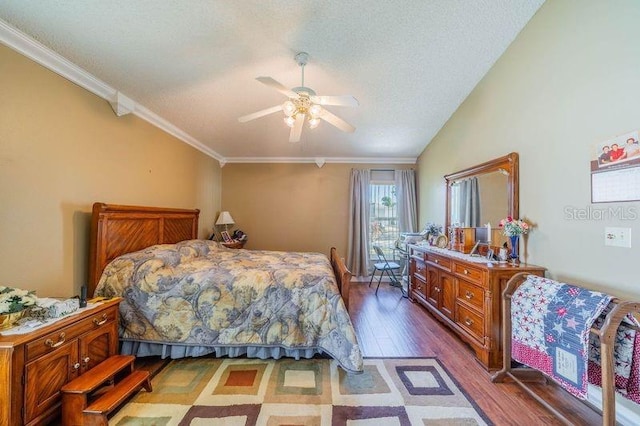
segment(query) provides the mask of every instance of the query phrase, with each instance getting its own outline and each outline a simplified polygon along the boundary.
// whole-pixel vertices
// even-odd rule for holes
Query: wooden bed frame
[[[165,244],[176,243],[180,241],[198,238],[198,226],[199,210],[113,205],[96,202],[93,206],[91,230],[88,295],[92,297],[105,267],[112,260],[121,255],[143,249],[156,244]],[[348,310],[349,292],[349,287],[351,276],[343,261],[338,255],[336,249],[332,247],[330,259],[337,283],[345,304]]]
[[[330,250],[330,261],[337,283],[340,292],[342,296],[345,306],[349,311],[349,300],[350,282],[352,277],[352,273],[347,268],[344,262],[344,259],[340,258],[336,248],[333,246]]]
[[[110,261],[121,255],[143,249],[156,244],[172,243],[197,238],[199,210],[113,205],[96,202],[93,206],[91,230],[88,295],[92,296],[104,269]]]

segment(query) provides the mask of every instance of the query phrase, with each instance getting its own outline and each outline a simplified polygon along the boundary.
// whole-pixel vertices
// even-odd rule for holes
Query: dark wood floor
[[[514,383],[493,384],[490,380],[490,374],[475,360],[472,350],[453,333],[433,317],[421,306],[406,299],[399,299],[400,291],[383,283],[376,298],[373,287],[368,289],[368,283],[355,283],[351,285],[349,312],[365,357],[391,357],[436,356],[496,425],[551,425],[563,424]],[[601,416],[561,389],[553,385],[534,385],[539,394],[548,401],[572,422],[579,425],[601,425]]]

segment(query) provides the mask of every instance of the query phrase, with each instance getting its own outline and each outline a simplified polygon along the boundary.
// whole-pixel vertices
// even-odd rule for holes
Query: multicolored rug
[[[172,361],[152,380],[153,392],[141,391],[110,420],[111,425],[223,425],[228,426],[263,425],[267,426],[294,425],[316,426],[327,425],[404,425],[488,425],[490,421],[436,358],[365,358],[365,372],[359,375],[348,375],[330,359],[290,360],[188,358]]]

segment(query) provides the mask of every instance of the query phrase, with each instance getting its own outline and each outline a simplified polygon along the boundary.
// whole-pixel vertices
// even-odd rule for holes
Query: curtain
[[[350,184],[349,229],[348,242],[347,265],[354,276],[364,277],[368,275],[369,251],[368,242],[369,238],[370,192],[370,170],[362,170],[352,169],[351,173]]]
[[[417,203],[415,179],[415,174],[414,170],[395,170],[395,181],[397,204],[397,213],[400,232],[417,232]]]
[[[459,186],[460,190],[460,208],[459,219],[464,227],[477,227],[481,226],[480,221],[480,196],[478,180],[475,176],[460,182]]]

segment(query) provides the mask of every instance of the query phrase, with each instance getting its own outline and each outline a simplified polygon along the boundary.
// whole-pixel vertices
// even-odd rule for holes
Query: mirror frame
[[[444,176],[446,184],[446,207],[445,230],[448,230],[450,226],[451,202],[451,185],[457,180],[501,170],[508,172],[507,180],[508,206],[508,215],[515,219],[519,219],[519,157],[517,153],[513,152],[506,155],[466,169],[450,174]]]

